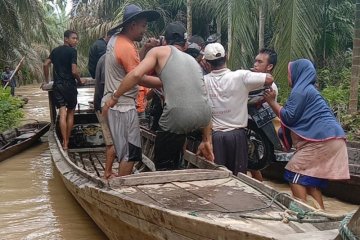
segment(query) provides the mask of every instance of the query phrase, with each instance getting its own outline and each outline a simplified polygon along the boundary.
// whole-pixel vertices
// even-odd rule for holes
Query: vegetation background
[[[359,24],[360,14],[360,0],[186,0],[36,0],[0,0],[0,7],[3,13],[0,23],[0,69],[8,65],[14,67],[23,55],[27,57],[18,77],[19,84],[42,83],[42,63],[49,54],[51,49],[62,43],[64,29],[71,28],[80,34],[80,43],[78,47],[78,58],[82,76],[89,76],[86,68],[88,51],[92,43],[121,21],[124,8],[128,3],[135,3],[145,8],[157,9],[163,17],[156,22],[150,24],[148,37],[163,35],[164,25],[175,20],[183,22],[187,27],[190,35],[199,35],[206,39],[211,33],[221,33],[221,43],[227,47],[229,57],[228,64],[231,69],[250,68],[259,49],[265,46],[277,50],[279,62],[275,70],[275,78],[280,90],[280,101],[284,103],[290,91],[287,85],[287,65],[289,61],[299,58],[307,58],[313,60],[318,72],[318,86],[347,132],[350,139],[360,140],[360,122],[358,90],[359,74],[357,67],[359,56],[358,52],[360,41],[352,41],[360,37]],[[0,91],[0,113],[7,111],[4,102],[12,102],[6,91]],[[65,12],[68,2],[72,5],[70,13]],[[0,132],[8,125],[1,125],[4,121],[0,120]],[[6,116],[1,114],[0,119]]]

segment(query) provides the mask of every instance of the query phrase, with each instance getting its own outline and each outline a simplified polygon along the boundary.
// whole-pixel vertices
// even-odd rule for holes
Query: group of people
[[[202,129],[202,140],[197,153],[209,160],[228,167],[235,174],[246,173],[248,156],[246,130],[248,119],[247,104],[249,91],[265,88],[264,98],[280,119],[283,126],[291,132],[291,138],[296,151],[292,159],[286,167],[285,178],[290,184],[294,196],[305,201],[308,194],[313,196],[321,208],[324,208],[319,188],[323,187],[328,179],[349,179],[348,160],[344,132],[315,86],[316,72],[310,60],[302,59],[289,63],[289,86],[293,88],[286,105],[281,106],[276,102],[277,88],[271,73],[276,64],[277,58],[276,53],[269,49],[262,49],[256,57],[253,69],[232,71],[225,66],[227,57],[224,47],[219,43],[211,43],[205,46],[199,46],[198,52],[188,51],[187,29],[179,22],[170,23],[166,27],[163,42],[150,38],[139,52],[134,42],[141,42],[147,29],[147,23],[159,19],[160,13],[152,10],[143,10],[138,6],[132,4],[125,7],[123,22],[108,32],[106,37],[98,40],[90,50],[89,71],[96,80],[94,106],[103,131],[106,146],[106,159],[105,178],[131,174],[135,161],[142,161],[139,121],[136,102],[139,91],[144,88],[151,88],[150,94],[161,95],[163,106],[156,133],[154,162],[157,170],[172,170],[180,168],[182,154],[187,134]],[[73,124],[74,109],[76,105],[76,82],[81,83],[77,68],[76,45],[79,37],[72,31],[66,31],[64,35],[64,45],[54,49],[44,64],[45,82],[49,80],[49,64],[54,63],[54,102],[59,109],[61,130],[64,151],[68,148],[68,142]],[[111,172],[114,159],[120,162],[118,174]],[[261,179],[261,173],[253,171],[252,173]]]

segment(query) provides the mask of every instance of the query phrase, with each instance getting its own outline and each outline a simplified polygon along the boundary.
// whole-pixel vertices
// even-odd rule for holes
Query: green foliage
[[[347,114],[342,116],[341,118],[341,122],[344,129],[346,131],[348,140],[353,141],[360,141],[360,113],[356,113],[358,114]]]
[[[326,99],[328,103],[334,112],[338,120],[341,124],[346,132],[349,140],[353,140],[360,141],[360,113],[356,114],[348,114],[348,107],[350,84],[351,72],[351,68],[345,65],[349,65],[344,61],[339,63],[336,68],[334,63],[333,67],[329,66],[319,70],[318,73],[318,80],[319,88],[322,89],[321,92],[322,96]]]
[[[18,98],[14,97],[11,96],[9,90],[3,90],[1,87],[0,92],[0,132],[2,132],[15,126],[16,126],[24,115],[22,110],[21,107],[23,105],[23,101]]]

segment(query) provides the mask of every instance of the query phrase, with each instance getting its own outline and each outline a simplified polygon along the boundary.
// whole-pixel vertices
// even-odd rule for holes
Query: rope
[[[267,205],[263,207],[250,209],[246,210],[234,211],[221,211],[213,209],[203,209],[195,210],[191,212],[188,213],[188,214],[193,216],[197,216],[197,213],[202,212],[215,212],[227,214],[232,213],[239,213],[250,212],[262,210],[266,209],[271,207],[275,201],[277,197],[278,196],[284,194],[288,194],[286,193],[277,193],[271,200],[271,202]]]
[[[350,213],[352,214],[348,214],[341,222],[339,228],[339,233],[342,239],[345,240],[359,240],[359,238],[349,229],[347,225],[354,214],[355,213]]]
[[[285,193],[277,193],[272,199],[270,203],[264,207],[238,211],[222,211],[211,209],[205,210],[195,210],[187,214],[194,216],[198,216],[198,212],[215,212],[227,214],[231,213],[240,214],[237,216],[244,218],[256,219],[260,220],[279,221],[286,223],[292,222],[307,223],[321,223],[333,221],[338,221],[344,219],[345,215],[339,215],[329,214],[317,211],[305,211],[297,206],[296,203],[292,202],[290,203],[289,208],[284,210],[284,212],[279,213],[280,217],[274,217],[254,215],[243,214],[243,213],[257,211],[266,209],[271,207],[276,200],[277,197],[282,194],[287,194]],[[360,239],[354,238],[343,238],[346,240],[358,240]],[[322,217],[324,218],[307,218],[310,217],[316,217]],[[348,229],[344,231],[349,231]],[[351,218],[351,214],[349,218]]]

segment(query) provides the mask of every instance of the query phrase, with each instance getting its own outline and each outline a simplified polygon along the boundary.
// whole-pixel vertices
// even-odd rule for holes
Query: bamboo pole
[[[16,73],[19,69],[22,63],[25,58],[25,56],[23,57],[22,58],[19,63],[16,67],[9,79],[5,86],[2,88],[5,90],[10,82],[12,81],[12,79]]]

